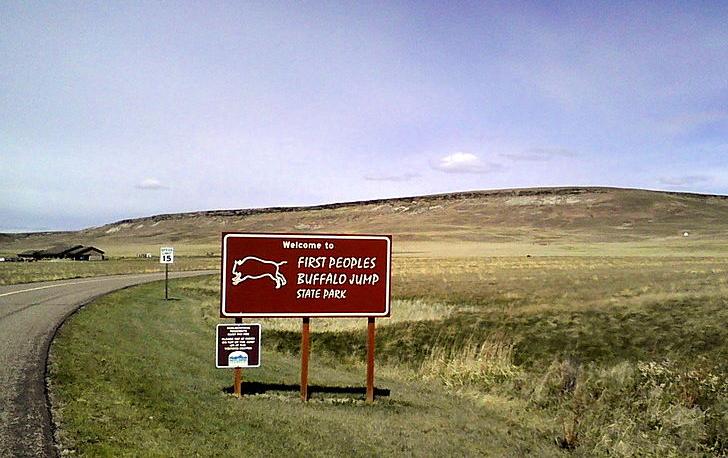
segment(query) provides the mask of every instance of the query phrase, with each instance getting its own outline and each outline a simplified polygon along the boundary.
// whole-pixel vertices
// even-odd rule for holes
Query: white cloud
[[[378,175],[368,175],[364,177],[365,180],[370,181],[382,181],[399,182],[410,181],[411,179],[419,177],[420,175],[416,173],[405,173],[400,175],[390,175],[386,176]]]
[[[432,164],[432,168],[448,173],[488,173],[498,170],[502,168],[501,164],[487,163],[483,161],[477,156],[471,153],[457,152],[440,158],[437,162]]]
[[[168,186],[161,183],[158,179],[154,178],[146,178],[139,183],[135,186],[137,189],[148,190],[157,190],[168,189]]]

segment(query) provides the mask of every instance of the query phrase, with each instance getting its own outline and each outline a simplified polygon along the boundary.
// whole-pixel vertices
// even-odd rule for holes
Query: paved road
[[[57,328],[67,316],[82,305],[97,297],[127,286],[163,279],[164,274],[149,274],[126,275],[25,284],[0,287],[0,457],[13,456],[56,456],[58,452],[54,445],[49,406],[46,393],[45,374],[48,349]],[[196,271],[192,272],[169,273],[171,278],[214,273],[216,271]]]

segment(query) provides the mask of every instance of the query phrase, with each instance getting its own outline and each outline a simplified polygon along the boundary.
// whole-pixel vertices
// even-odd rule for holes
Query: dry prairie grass
[[[375,415],[409,444],[429,430],[428,447],[446,454],[467,455],[485,453],[475,446],[485,434],[497,444],[494,454],[559,455],[567,450],[578,456],[722,456],[728,452],[728,329],[727,261],[720,257],[560,257],[459,258],[396,258],[394,262],[392,318],[377,320],[378,377],[394,390],[392,399],[367,412],[351,406],[336,411],[317,405],[316,427],[321,436],[318,450],[344,454],[335,438],[344,435],[363,441],[357,427]],[[97,307],[88,315],[80,313],[59,354],[58,377],[74,381],[64,387],[71,425],[63,433],[82,450],[97,451],[108,445],[117,451],[133,445],[137,433],[153,448],[159,437],[178,437],[176,428],[205,431],[200,441],[185,441],[185,452],[209,451],[213,444],[206,439],[226,428],[206,405],[220,402],[218,391],[198,392],[200,378],[220,384],[223,377],[211,372],[212,330],[219,314],[219,276],[180,280],[173,290],[183,299],[169,307],[155,307],[151,286],[135,297],[132,289],[102,303],[115,306],[113,313],[125,315],[129,306],[136,324],[130,328],[121,318],[109,321],[110,307]],[[364,319],[327,320],[315,318],[312,322],[312,360],[326,383],[360,383],[366,343]],[[136,407],[124,425],[96,425],[85,418],[100,410],[115,408],[101,396],[110,382],[91,369],[98,365],[88,330],[104,326],[116,358],[135,370],[114,369],[130,388],[114,387],[115,396]],[[300,337],[300,320],[264,320],[265,381],[295,380]],[[248,429],[261,421],[290,425],[301,409],[289,407],[294,395],[251,399],[254,421],[242,420]],[[173,403],[180,393],[149,386],[150,377],[173,377],[171,368],[192,350],[192,374],[186,377],[185,403]],[[268,450],[277,451],[300,433],[300,428],[289,428],[282,435],[274,428],[266,432]],[[385,436],[376,436],[369,455],[401,452]],[[146,431],[149,416],[170,419],[161,436]],[[180,452],[174,439],[161,440],[158,451]],[[178,350],[168,353],[158,339]],[[93,404],[78,403],[79,392]],[[216,427],[212,433],[198,418]],[[126,428],[131,432],[119,436],[116,431]],[[186,403],[197,406],[192,414]]]
[[[560,257],[506,258],[461,258],[445,259],[403,258],[395,259],[393,284],[395,295],[402,297],[422,297],[457,304],[479,305],[487,309],[498,309],[503,312],[522,314],[546,309],[583,310],[596,308],[633,307],[646,303],[697,295],[728,295],[728,260],[717,257]]]
[[[424,360],[418,371],[419,375],[429,380],[436,380],[451,389],[474,388],[486,390],[508,379],[516,377],[521,373],[521,369],[514,364],[515,345],[500,336],[487,338],[478,343],[473,340],[468,341],[461,347],[450,347],[444,344],[434,346],[429,354]]]
[[[385,327],[407,322],[423,322],[440,320],[449,316],[455,310],[455,306],[436,302],[429,302],[422,299],[394,299],[391,304],[391,309],[397,311],[390,317],[376,320],[377,327]],[[312,318],[311,323],[311,332],[326,332],[355,331],[366,329],[366,318]],[[265,329],[283,331],[300,332],[302,324],[300,319],[277,319],[257,319]]]
[[[75,261],[67,260],[28,262],[6,262],[0,263],[0,285],[4,285],[76,278],[83,278],[108,275],[163,272],[164,268],[157,260],[149,259],[112,259],[103,261]],[[219,268],[219,259],[198,257],[192,258],[177,257],[170,270],[175,271],[202,270]]]

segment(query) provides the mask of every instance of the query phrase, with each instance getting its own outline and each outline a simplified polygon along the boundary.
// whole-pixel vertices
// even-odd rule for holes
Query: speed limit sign
[[[174,261],[174,248],[172,247],[161,247],[160,250],[160,263],[163,264],[172,264]]]

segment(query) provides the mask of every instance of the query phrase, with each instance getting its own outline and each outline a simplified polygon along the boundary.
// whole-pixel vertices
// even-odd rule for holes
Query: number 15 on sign
[[[160,263],[165,264],[172,264],[174,261],[174,248],[172,247],[161,247],[160,250]]]

